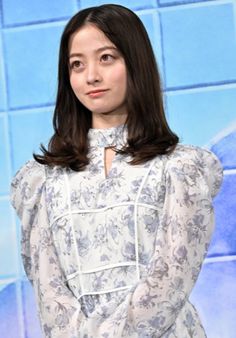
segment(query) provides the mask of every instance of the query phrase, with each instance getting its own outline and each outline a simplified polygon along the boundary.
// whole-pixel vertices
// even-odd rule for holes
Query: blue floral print
[[[42,329],[46,338],[140,338],[204,338],[205,334],[196,311],[188,298],[197,278],[210,240],[214,225],[212,199],[219,190],[222,177],[222,169],[215,155],[206,150],[191,146],[178,145],[172,154],[159,156],[145,164],[133,166],[129,165],[130,157],[116,154],[109,172],[105,177],[104,162],[104,149],[114,144],[118,150],[126,143],[127,132],[122,126],[101,130],[92,128],[88,134],[90,146],[89,151],[90,163],[83,172],[74,172],[68,169],[43,166],[32,160],[27,163],[16,175],[12,183],[12,203],[22,222],[22,257],[26,273],[34,288]]]

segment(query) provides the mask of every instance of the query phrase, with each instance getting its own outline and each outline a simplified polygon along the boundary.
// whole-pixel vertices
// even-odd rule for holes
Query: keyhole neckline
[[[88,136],[89,146],[91,147],[95,147],[110,148],[114,146],[117,148],[121,146],[122,147],[126,142],[127,135],[127,131],[126,126],[122,124],[118,126],[109,128],[102,129],[94,128],[89,129]]]

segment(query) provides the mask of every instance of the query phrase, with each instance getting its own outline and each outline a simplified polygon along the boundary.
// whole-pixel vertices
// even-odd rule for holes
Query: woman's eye
[[[73,61],[70,65],[70,68],[73,69],[77,70],[77,69],[81,68],[82,65],[80,61],[76,60],[77,61]]]
[[[101,56],[101,60],[106,62],[109,61],[107,62],[112,61],[114,60],[114,56],[109,54],[104,54]]]

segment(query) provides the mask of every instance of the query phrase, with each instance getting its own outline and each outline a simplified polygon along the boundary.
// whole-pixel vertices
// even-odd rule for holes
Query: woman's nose
[[[93,63],[87,66],[87,82],[88,84],[92,84],[96,82],[100,82],[102,78],[101,75],[98,65],[97,65],[94,63]]]

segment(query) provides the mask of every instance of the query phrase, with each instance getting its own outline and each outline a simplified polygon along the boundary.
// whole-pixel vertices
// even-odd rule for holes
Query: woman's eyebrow
[[[104,46],[99,48],[95,50],[95,53],[98,53],[108,49],[112,49],[117,51],[117,48],[113,46],[111,46],[107,45],[109,46]],[[69,58],[74,57],[78,57],[79,55],[79,57],[83,56],[83,53],[71,53],[69,57]]]

